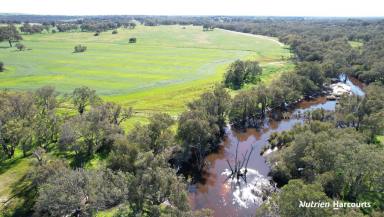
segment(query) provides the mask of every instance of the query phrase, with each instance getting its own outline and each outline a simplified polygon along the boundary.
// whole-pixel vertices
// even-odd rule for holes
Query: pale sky
[[[57,15],[238,15],[245,16],[249,15],[254,16],[330,16],[343,17],[384,16],[384,0],[277,0],[0,0],[0,13],[23,13],[34,14]]]

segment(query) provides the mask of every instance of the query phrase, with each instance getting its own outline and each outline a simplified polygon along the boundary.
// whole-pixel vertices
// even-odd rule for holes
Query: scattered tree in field
[[[87,47],[83,45],[79,45],[81,44],[77,45],[74,47],[74,52],[77,53],[85,52],[87,49]]]
[[[118,34],[118,31],[117,30],[113,30],[112,33],[113,34]]]
[[[1,27],[0,28],[0,42],[3,41],[8,41],[8,42],[11,48],[12,47],[12,43],[17,42],[21,40],[22,40],[22,38],[17,29],[14,25],[7,25],[9,26]]]
[[[0,72],[3,72],[4,70],[4,63],[2,62],[0,62]]]
[[[94,34],[94,36],[99,36],[100,35],[100,31],[96,31]]]
[[[16,46],[16,47],[19,51],[23,51],[26,50],[26,46],[25,45],[21,43],[17,43]]]
[[[203,31],[213,31],[214,29],[214,27],[213,26],[208,24],[204,24],[203,27]]]
[[[136,23],[134,22],[130,22],[126,24],[124,24],[125,28],[134,29],[136,27]]]
[[[229,66],[229,68],[224,77],[224,82],[225,86],[234,89],[240,89],[244,84],[248,83],[252,83],[254,84],[260,81],[260,77],[262,72],[262,69],[257,61],[245,61],[237,60]]]
[[[130,38],[129,41],[129,43],[136,43],[137,39],[135,38]]]
[[[91,89],[88,87],[83,86],[75,89],[72,94],[72,97],[73,103],[80,115],[82,115],[84,112],[87,106],[96,104],[97,103],[100,101],[100,98],[96,95],[96,91]]]

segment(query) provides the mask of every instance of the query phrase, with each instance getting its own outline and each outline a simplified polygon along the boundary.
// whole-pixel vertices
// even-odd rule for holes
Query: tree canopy
[[[11,24],[7,26],[0,27],[0,42],[5,41],[7,41],[8,42],[10,47],[12,47],[13,43],[17,42],[21,40],[22,40],[22,38],[19,32],[15,26]]]
[[[234,89],[239,89],[245,84],[249,83],[254,84],[260,81],[260,77],[262,72],[262,69],[257,61],[245,61],[237,60],[230,65],[225,75],[224,76],[224,82],[225,86]]]

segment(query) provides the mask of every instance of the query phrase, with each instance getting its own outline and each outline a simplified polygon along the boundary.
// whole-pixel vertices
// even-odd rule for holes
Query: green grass
[[[23,158],[21,151],[18,150],[15,154],[14,158],[5,161],[0,164],[0,217],[4,214],[11,214],[22,213],[23,211],[23,205],[28,201],[25,201],[25,194],[24,189],[30,184],[25,178],[30,169],[32,165],[32,158]]]
[[[352,48],[356,48],[357,49],[363,46],[363,43],[358,41],[348,41]]]
[[[227,65],[237,59],[254,59],[260,61],[265,71],[264,79],[268,80],[270,72],[278,72],[287,68],[285,62],[281,62],[281,57],[289,57],[289,51],[275,42],[267,39],[235,34],[218,29],[204,33],[201,27],[187,26],[185,30],[178,26],[164,26],[152,27],[138,26],[135,30],[119,29],[119,34],[113,35],[109,32],[103,32],[100,36],[96,37],[91,33],[80,32],[47,34],[25,35],[22,43],[31,49],[20,53],[14,48],[8,48],[6,42],[0,43],[0,60],[4,62],[7,70],[0,74],[0,88],[6,88],[18,90],[32,90],[45,85],[54,85],[61,93],[70,93],[74,88],[84,85],[96,89],[98,94],[107,100],[117,102],[132,107],[144,116],[155,111],[165,111],[176,114],[183,110],[186,102],[197,96],[216,82],[221,81]],[[73,53],[73,47],[78,44],[86,45],[89,49],[84,53]],[[128,43],[129,37],[137,37],[137,44]]]
[[[117,213],[118,209],[119,208],[113,208],[111,209],[110,209],[102,211],[96,212],[98,213],[94,216],[97,217],[112,217]]]
[[[382,144],[384,145],[384,136],[377,136],[378,141]]]

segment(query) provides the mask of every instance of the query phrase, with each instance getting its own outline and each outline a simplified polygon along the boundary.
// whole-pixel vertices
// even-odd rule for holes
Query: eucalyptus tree
[[[262,72],[262,69],[257,61],[249,61],[251,60],[245,61],[237,60],[230,65],[225,75],[224,76],[224,82],[225,86],[234,89],[240,89],[244,84],[249,83],[255,84],[256,83],[260,81],[260,77]]]
[[[10,25],[2,27],[0,27],[0,42],[5,41],[7,41],[9,44],[11,48],[13,44],[11,43],[17,42],[23,39],[22,38],[22,37],[17,29],[14,25],[10,24]]]
[[[94,105],[100,102],[101,101],[99,97],[97,96],[96,91],[89,88],[90,87],[82,86],[84,87],[75,88],[73,92],[72,93],[72,99],[73,103],[80,115],[82,115],[85,111],[87,106]]]

